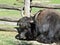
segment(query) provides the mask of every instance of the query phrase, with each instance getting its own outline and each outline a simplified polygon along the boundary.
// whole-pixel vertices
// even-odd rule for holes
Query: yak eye
[[[48,32],[44,32],[44,35],[48,35]]]

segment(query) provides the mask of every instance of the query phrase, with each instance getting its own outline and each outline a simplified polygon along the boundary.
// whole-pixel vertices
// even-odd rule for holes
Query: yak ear
[[[18,31],[18,34],[20,30],[19,27],[15,27],[16,31]]]
[[[20,27],[16,27],[14,28],[18,30],[19,28]]]

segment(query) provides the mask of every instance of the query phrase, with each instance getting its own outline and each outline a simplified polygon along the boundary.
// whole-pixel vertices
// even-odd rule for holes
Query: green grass
[[[60,0],[51,0],[51,3],[55,4],[53,3],[57,4],[60,4]]]
[[[15,39],[15,35],[18,33],[14,32],[6,32],[0,31],[0,45],[17,45],[18,42],[19,41]],[[1,9],[0,10],[0,17],[5,16],[3,17],[7,17],[20,18],[21,17],[20,12],[20,11],[11,10]],[[12,5],[17,4],[14,6],[22,6],[23,4],[19,2],[18,2],[15,0],[0,0],[0,4],[7,4]],[[16,26],[7,25],[3,25],[2,24],[0,25],[1,27],[5,27],[12,28]],[[21,2],[23,2],[22,0]],[[16,42],[17,42],[17,43],[16,44]]]
[[[1,3],[5,4],[14,5],[14,4],[22,6],[24,4],[20,2],[23,2],[23,0],[18,1],[14,0],[0,0],[0,4],[3,4]]]
[[[41,43],[33,42],[34,41],[30,42],[32,41],[21,41],[23,40],[20,41],[15,39],[15,36],[18,34],[15,32],[10,32],[0,31],[0,45],[38,45]],[[36,43],[37,44],[35,44],[35,43]]]
[[[60,0],[50,0],[50,2],[46,3],[47,2],[43,2],[42,4],[60,4]],[[32,14],[34,14],[41,9],[44,9],[42,8],[32,8]],[[41,2],[41,0],[37,0],[39,1]],[[32,0],[35,1],[36,1],[36,0]]]
[[[8,17],[17,18],[21,17],[21,15],[19,11],[11,10],[0,9],[1,10],[0,13],[1,18],[3,16],[4,17]],[[2,10],[3,10],[3,11],[2,12]]]
[[[0,16],[5,16],[18,18],[21,17],[20,11],[10,10],[4,9],[0,9]],[[23,2],[22,4],[23,0],[15,1],[17,0],[0,0],[0,4],[5,4],[12,5],[17,4],[14,6],[23,6]]]
[[[15,39],[15,35],[18,33],[14,32],[6,32],[0,31],[0,45],[16,45],[16,41],[18,40]]]

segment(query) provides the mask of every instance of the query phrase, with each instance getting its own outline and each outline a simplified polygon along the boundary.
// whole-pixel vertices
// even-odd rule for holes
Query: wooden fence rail
[[[7,17],[0,17],[0,21],[5,21],[12,22],[16,22],[20,19],[18,19]]]
[[[32,3],[31,5],[32,7],[43,8],[55,9],[60,9],[60,4],[42,4],[36,3]]]
[[[21,11],[23,7],[12,6],[5,4],[0,4],[0,8],[3,9],[15,10]]]
[[[35,3],[31,3],[31,7],[43,8],[47,8],[54,9],[60,9],[60,4],[43,4]],[[3,9],[15,10],[21,11],[24,7],[25,6],[22,7],[10,6],[6,4],[0,4],[0,8]]]
[[[13,32],[17,32],[16,28],[12,28],[4,27],[0,27],[0,31],[6,31]]]
[[[17,23],[18,19],[16,19],[8,17],[0,17],[0,25],[3,24],[1,25],[6,25],[17,26]],[[0,26],[0,31],[7,31],[14,32],[12,31],[16,32],[17,32],[17,31],[15,27],[11,28],[13,27],[5,27],[7,26],[3,27],[5,26]],[[5,21],[5,22],[4,23],[4,21]]]
[[[49,5],[43,4],[35,3],[31,3],[30,7],[31,6],[32,7],[43,8],[56,9],[60,9],[60,4],[47,4]],[[4,4],[0,4],[0,8],[2,9],[6,9],[15,10],[21,11],[24,7],[25,6],[21,7],[11,6]],[[20,19],[15,19],[7,17],[0,17],[0,21],[5,21],[12,22],[16,22]],[[16,29],[15,28],[11,29],[13,28],[0,27],[0,32],[1,30],[6,31],[16,31]]]

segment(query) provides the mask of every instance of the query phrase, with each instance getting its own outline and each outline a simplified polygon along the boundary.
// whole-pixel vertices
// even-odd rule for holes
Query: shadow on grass
[[[20,42],[16,45],[32,45],[32,43],[28,41],[18,41]]]
[[[15,43],[17,43],[17,45],[46,45],[46,44],[35,41],[27,41],[23,40],[19,40]],[[47,45],[51,45],[53,44],[49,44]],[[53,45],[55,45],[54,43]]]

